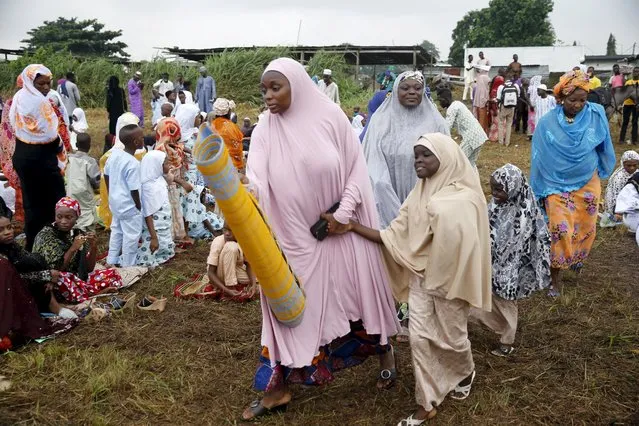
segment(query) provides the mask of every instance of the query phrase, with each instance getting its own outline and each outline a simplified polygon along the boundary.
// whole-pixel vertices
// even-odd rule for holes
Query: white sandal
[[[471,389],[473,383],[476,375],[476,371],[473,371],[471,377],[470,383],[467,385],[462,386],[458,385],[457,385],[453,391],[450,396],[452,399],[459,400],[463,400],[467,398],[469,396]],[[456,394],[461,394],[461,396],[456,396]]]
[[[419,426],[435,417],[437,413],[437,409],[433,408],[425,419],[421,420],[415,419],[412,414],[407,418],[400,421],[397,425],[398,426]]]

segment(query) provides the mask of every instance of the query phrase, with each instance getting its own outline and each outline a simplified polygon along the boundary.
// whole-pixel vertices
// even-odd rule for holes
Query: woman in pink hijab
[[[393,385],[397,376],[393,351],[388,339],[399,331],[387,274],[379,247],[353,234],[330,236],[322,241],[316,240],[309,230],[332,205],[340,203],[333,220],[346,226],[352,219],[371,227],[378,224],[375,203],[361,146],[342,110],[319,91],[300,64],[289,58],[281,58],[271,62],[262,76],[262,93],[269,110],[254,131],[250,148],[247,175],[250,187],[257,197],[264,212],[292,269],[299,278],[306,295],[306,311],[301,324],[293,329],[279,323],[269,308],[265,296],[261,297],[263,320],[261,341],[263,348],[254,383],[255,389],[266,392],[261,401],[254,401],[243,413],[245,421],[284,408],[291,399],[290,384],[319,385],[332,381],[335,370],[356,365],[373,355],[379,355],[381,369],[377,386],[381,390]]]

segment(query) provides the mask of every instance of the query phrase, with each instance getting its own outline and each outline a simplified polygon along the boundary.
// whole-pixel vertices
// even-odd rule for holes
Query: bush
[[[0,93],[11,95],[16,91],[15,82],[17,77],[27,65],[34,63],[42,63],[52,71],[55,82],[69,71],[74,71],[81,93],[81,107],[86,108],[95,108],[104,107],[106,84],[111,74],[119,77],[121,86],[125,88],[127,82],[135,71],[141,70],[145,84],[145,99],[151,99],[151,86],[165,71],[173,80],[180,72],[191,85],[191,91],[195,92],[198,75],[198,65],[170,62],[159,60],[144,62],[129,67],[104,59],[76,59],[67,51],[57,52],[45,49],[40,49],[30,55],[24,56],[14,61],[0,63]],[[259,85],[262,73],[270,61],[279,57],[290,56],[290,51],[286,48],[263,48],[247,50],[228,51],[206,58],[205,63],[209,73],[216,79],[218,95],[231,99],[238,103],[247,103],[254,108],[262,104]],[[330,68],[333,72],[334,80],[338,83],[343,107],[348,108],[357,105],[365,106],[371,94],[363,90],[353,77],[352,67],[347,64],[341,55],[318,52],[309,63],[309,72],[320,75],[324,68]]]

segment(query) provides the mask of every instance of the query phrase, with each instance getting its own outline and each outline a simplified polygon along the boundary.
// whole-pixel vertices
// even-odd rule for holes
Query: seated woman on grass
[[[251,300],[255,296],[257,289],[257,280],[248,263],[244,258],[243,252],[236,240],[231,230],[225,225],[223,229],[223,235],[217,237],[213,240],[207,262],[208,266],[207,271],[209,281],[216,289],[216,298],[224,299],[228,299],[239,302],[243,302]]]
[[[44,227],[37,235],[34,243],[33,252],[43,256],[49,268],[61,271],[57,286],[54,290],[58,292],[67,303],[80,303],[95,295],[104,292],[109,292],[122,287],[122,278],[115,268],[95,270],[97,251],[97,242],[95,233],[90,232],[86,233],[74,229],[77,220],[81,213],[79,203],[70,197],[63,197],[55,206],[55,222]]]
[[[13,215],[0,197],[0,261],[4,260],[8,262],[6,266],[0,265],[2,272],[0,279],[7,278],[9,284],[15,282],[10,287],[14,289],[14,293],[2,293],[0,300],[4,299],[19,298],[24,301],[29,301],[28,306],[13,306],[17,310],[24,311],[23,315],[28,316],[28,312],[34,309],[38,312],[51,313],[66,318],[78,318],[73,312],[60,306],[52,291],[53,284],[58,282],[61,273],[57,270],[50,269],[43,257],[38,254],[27,252],[23,247],[16,243],[13,226],[11,220]],[[3,301],[0,305],[3,309],[9,309]],[[41,336],[26,334],[30,337],[36,338]],[[34,321],[36,325],[42,321]],[[21,287],[19,292],[17,286]]]

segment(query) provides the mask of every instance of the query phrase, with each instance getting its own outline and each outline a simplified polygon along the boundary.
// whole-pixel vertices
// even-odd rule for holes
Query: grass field
[[[261,315],[258,301],[245,305],[204,301],[183,301],[172,298],[173,286],[195,273],[204,271],[208,244],[201,241],[195,248],[152,272],[132,288],[139,296],[149,294],[170,297],[165,313],[126,312],[97,324],[83,323],[71,333],[41,345],[34,344],[0,358],[0,373],[13,381],[12,389],[0,394],[0,424],[40,424],[231,425],[237,422],[244,407],[257,396],[250,386],[259,351]],[[600,230],[592,253],[581,275],[566,274],[565,295],[553,300],[541,292],[520,303],[520,322],[515,353],[506,360],[487,354],[498,339],[483,327],[471,325],[470,336],[478,375],[470,397],[462,402],[445,400],[433,424],[444,425],[639,425],[639,287],[637,269],[639,252],[632,238],[620,229]],[[294,399],[287,413],[262,420],[263,425],[394,425],[414,409],[413,380],[409,345],[396,346],[400,372],[398,386],[386,392],[375,391],[376,359],[338,374],[336,381],[324,388],[296,388]],[[510,148],[487,143],[479,158],[479,170],[487,192],[489,174],[508,161],[528,171],[530,163],[530,142],[515,133]],[[107,126],[104,110],[91,110],[87,113],[96,152],[100,149]],[[627,147],[616,145],[618,153]]]

